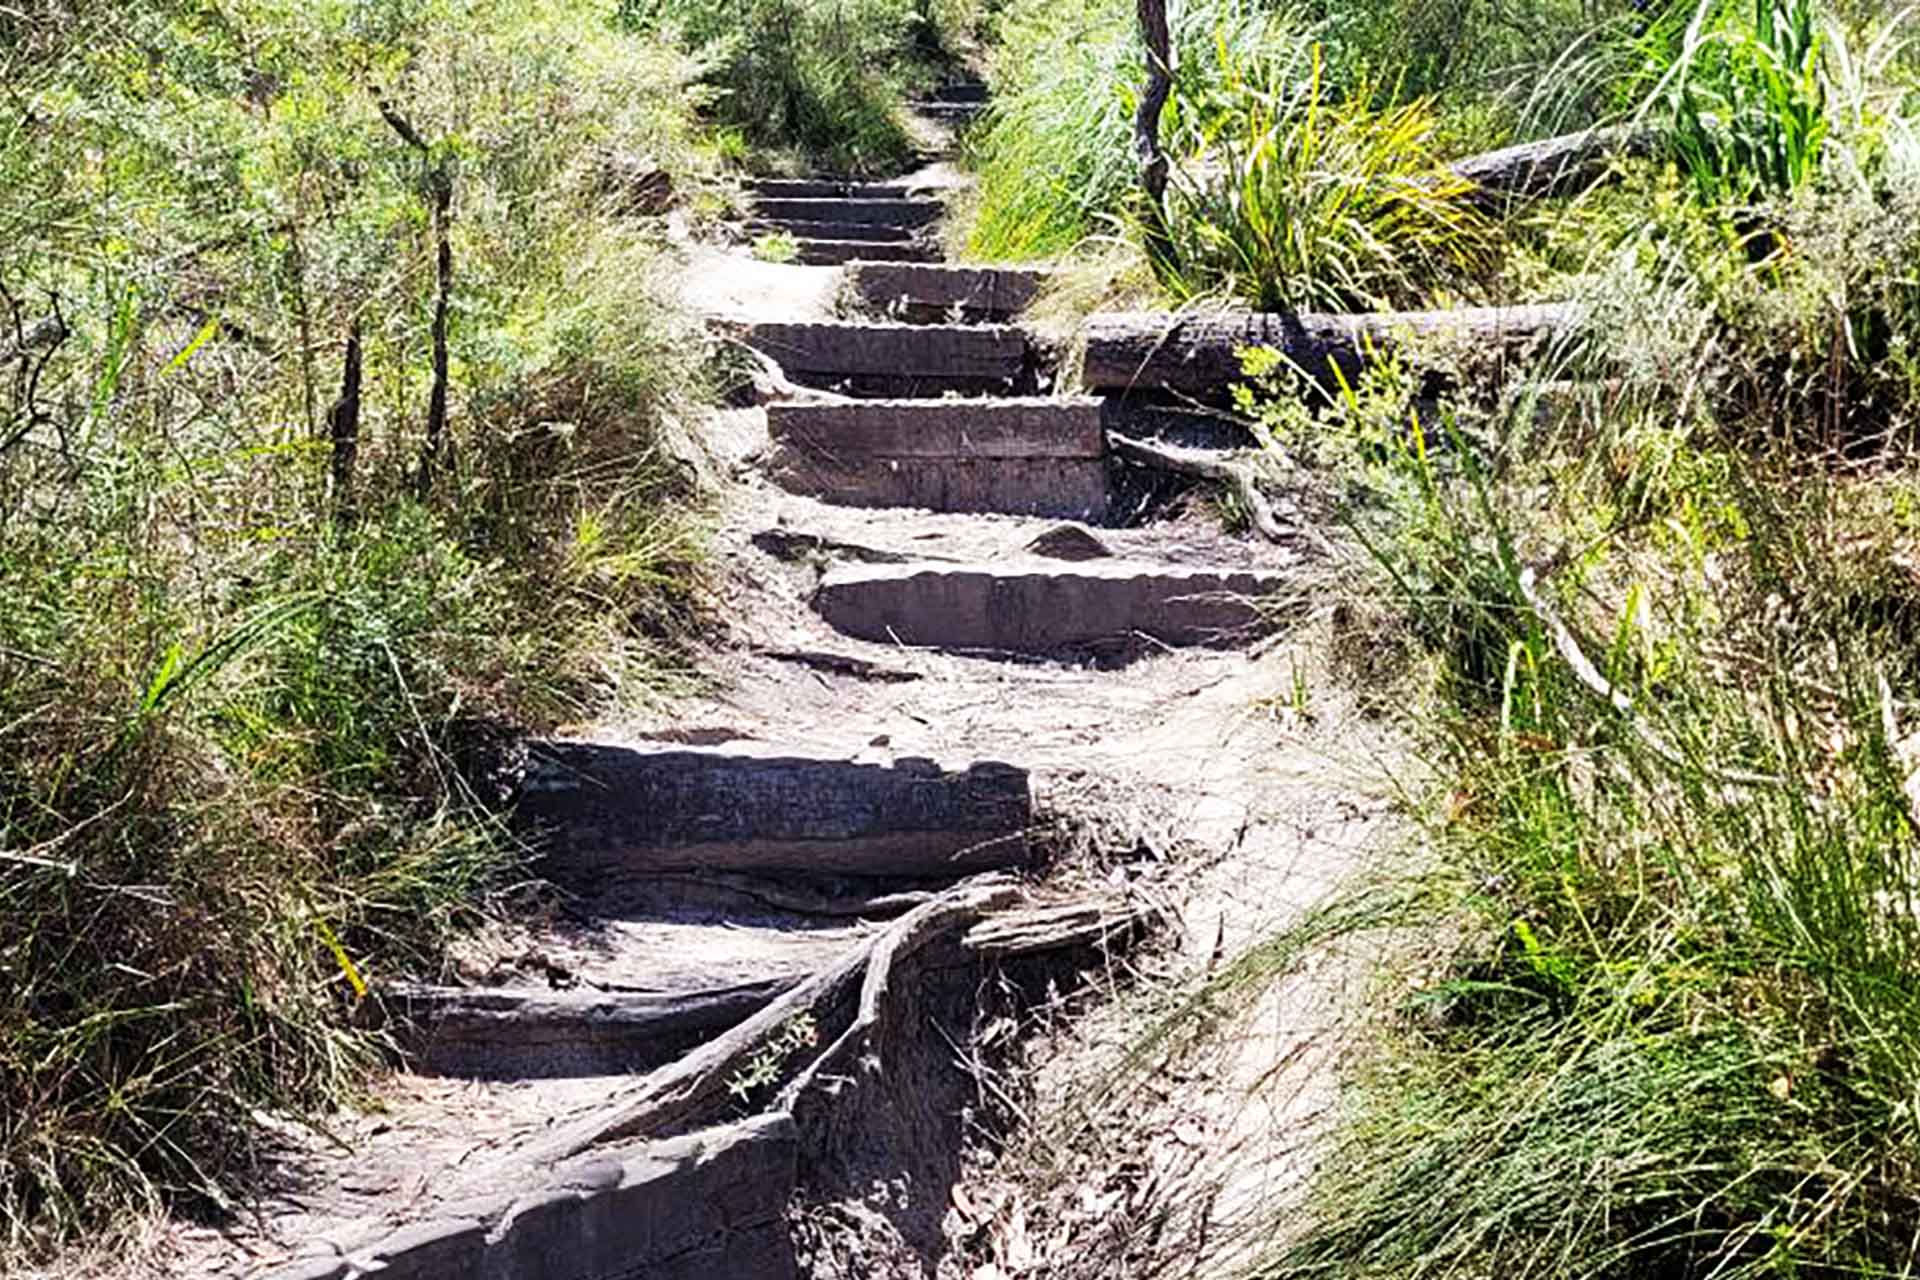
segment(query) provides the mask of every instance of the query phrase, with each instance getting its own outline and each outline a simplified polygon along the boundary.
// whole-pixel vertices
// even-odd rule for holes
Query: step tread
[[[846,241],[799,238],[798,261],[803,265],[838,266],[858,262],[910,263],[936,260],[943,253],[939,246],[915,240],[893,242],[881,241]]]
[[[920,227],[935,221],[945,212],[945,205],[936,199],[873,199],[756,197],[749,207],[755,216],[766,220],[824,222],[845,222],[910,227]]]
[[[748,229],[755,233],[784,232],[798,238],[821,241],[852,241],[905,243],[915,241],[918,233],[911,228],[875,223],[814,222],[756,218],[748,222]]]
[[[864,264],[847,272],[847,290],[865,305],[879,309],[900,308],[911,314],[938,316],[957,308],[964,314],[979,314],[997,318],[1016,314],[1029,306],[1052,273],[1046,268],[972,266],[929,264]]]

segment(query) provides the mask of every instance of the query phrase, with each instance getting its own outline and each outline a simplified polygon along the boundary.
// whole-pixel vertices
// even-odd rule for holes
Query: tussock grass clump
[[[1413,957],[1381,989],[1399,993],[1348,1081],[1344,1131],[1329,1146],[1307,1211],[1275,1222],[1261,1275],[1630,1277],[1913,1274],[1920,1228],[1920,986],[1920,767],[1911,501],[1916,473],[1911,392],[1900,358],[1915,330],[1906,287],[1886,266],[1920,249],[1900,142],[1856,135],[1796,192],[1738,208],[1773,235],[1762,256],[1690,179],[1669,175],[1568,230],[1599,248],[1584,286],[1597,308],[1585,347],[1558,355],[1505,407],[1466,393],[1420,410],[1418,380],[1386,367],[1339,401],[1327,420],[1349,520],[1426,657],[1429,742],[1443,785],[1426,814],[1438,864],[1421,874],[1439,954]],[[1271,410],[1276,429],[1299,431],[1292,408]]]
[[[153,0],[133,6],[70,5],[0,40],[0,70],[17,104],[0,131],[0,697],[0,1268],[163,1201],[214,1210],[255,1170],[258,1113],[310,1115],[359,1089],[386,1047],[350,1017],[368,984],[402,971],[433,976],[448,936],[474,919],[520,857],[496,818],[500,743],[671,681],[676,638],[692,619],[700,496],[671,450],[674,415],[701,388],[697,337],[655,299],[661,251],[608,160],[637,156],[687,190],[709,166],[688,111],[687,63],[615,27],[611,8],[575,1],[371,11],[260,2],[212,9]],[[447,432],[429,473],[422,452],[439,331],[446,339]]]

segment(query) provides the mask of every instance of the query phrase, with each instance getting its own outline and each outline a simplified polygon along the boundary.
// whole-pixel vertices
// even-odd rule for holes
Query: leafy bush
[[[586,0],[319,7],[263,0],[209,7],[151,0],[130,6],[73,5],[8,36],[1,55],[13,103],[0,139],[0,692],[0,1257],[37,1252],[161,1197],[212,1207],[250,1173],[259,1111],[309,1113],[358,1086],[385,1046],[345,1017],[365,984],[402,969],[433,974],[445,941],[519,857],[491,812],[499,798],[474,766],[508,723],[538,729],[659,685],[693,586],[697,497],[667,452],[672,415],[698,382],[698,337],[654,299],[654,234],[625,218],[611,157],[638,157],[690,187],[704,168],[679,58],[614,28],[612,9]],[[443,229],[453,262],[449,356],[451,448],[423,501],[419,470]],[[331,441],[349,336],[357,336],[363,377],[354,465]],[[386,114],[404,118],[425,145],[405,141]]]
[[[629,29],[675,39],[708,66],[705,79],[719,91],[714,118],[740,129],[748,142],[773,153],[798,152],[801,163],[844,174],[897,172],[914,154],[914,144],[898,108],[902,90],[921,82],[967,38],[975,17],[964,0],[944,0],[935,10],[923,0],[752,0],[744,5],[728,0],[622,0],[622,17]]]

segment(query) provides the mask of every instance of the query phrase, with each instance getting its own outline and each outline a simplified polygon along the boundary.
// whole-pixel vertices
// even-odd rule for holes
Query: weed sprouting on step
[[[797,1055],[819,1043],[819,1027],[810,1015],[798,1014],[782,1024],[776,1038],[726,1081],[727,1091],[744,1110],[759,1100],[764,1091],[784,1078]]]

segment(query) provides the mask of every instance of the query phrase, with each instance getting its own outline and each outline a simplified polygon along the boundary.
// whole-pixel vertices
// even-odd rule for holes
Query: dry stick
[[[609,1111],[589,1118],[534,1150],[535,1160],[556,1164],[602,1144],[627,1138],[668,1136],[714,1120],[725,1111],[728,1081],[758,1056],[772,1049],[796,1016],[823,1020],[861,984],[860,1011],[851,1027],[780,1096],[782,1108],[827,1065],[854,1046],[866,1043],[886,993],[891,966],[942,936],[963,933],[985,915],[1019,901],[1022,891],[1006,877],[988,876],[958,885],[900,918],[868,942],[770,1004],[752,1018],[644,1079],[636,1096]]]
[[[741,349],[756,366],[765,391],[760,384],[755,386],[756,398],[760,403],[791,402],[833,404],[852,403],[855,398],[837,393],[799,386],[787,377],[782,366],[770,356],[738,338],[719,334],[722,341]]]
[[[1229,487],[1246,507],[1256,530],[1269,541],[1285,544],[1298,535],[1306,536],[1331,558],[1340,559],[1338,548],[1316,528],[1309,524],[1290,526],[1283,524],[1275,517],[1271,505],[1261,492],[1250,469],[1201,452],[1156,445],[1117,434],[1109,436],[1112,451],[1122,459],[1144,467],[1222,484]]]
[[[1637,715],[1633,699],[1607,679],[1583,652],[1570,630],[1538,589],[1535,570],[1529,566],[1519,575],[1518,584],[1525,601],[1547,630],[1558,652],[1579,680],[1621,714],[1644,744],[1665,763],[1676,769],[1696,768],[1713,780],[1726,785],[1743,786],[1782,786],[1786,781],[1778,776],[1735,770],[1721,770],[1689,761]]]
[[[450,239],[452,180],[445,158],[425,169],[425,184],[432,203],[432,221],[436,236],[436,300],[431,332],[433,373],[424,443],[417,482],[419,496],[424,500],[431,491],[434,475],[446,449],[450,367],[448,346],[453,272],[453,258]],[[433,149],[416,128],[385,99],[378,99],[378,110],[402,140],[431,162]]]

